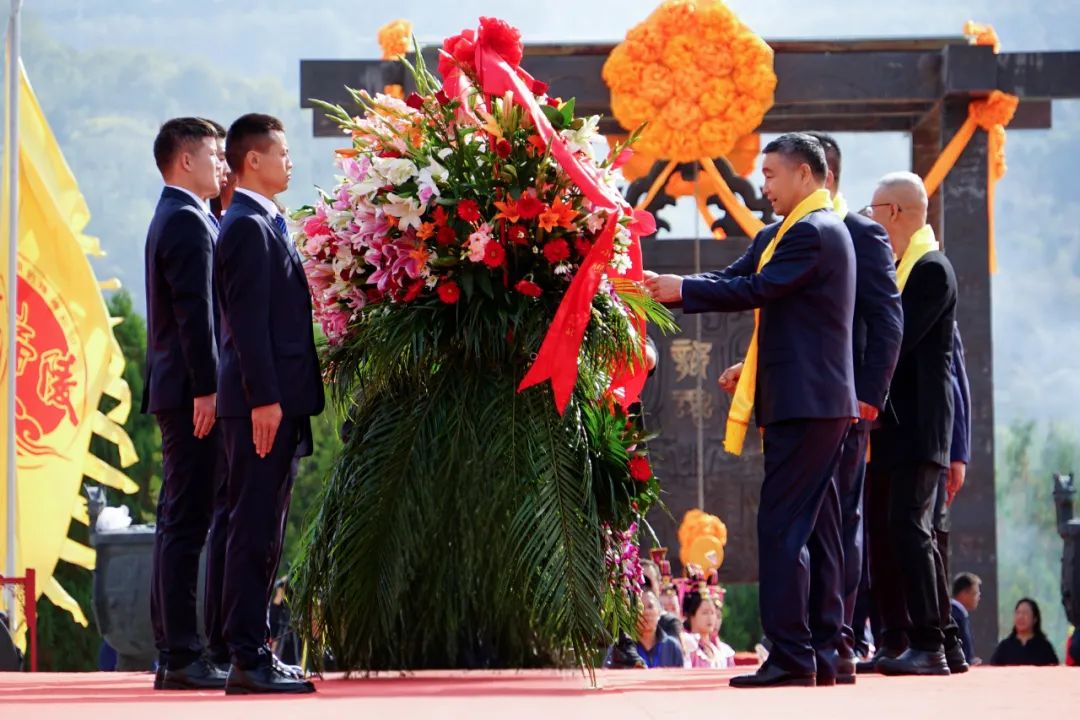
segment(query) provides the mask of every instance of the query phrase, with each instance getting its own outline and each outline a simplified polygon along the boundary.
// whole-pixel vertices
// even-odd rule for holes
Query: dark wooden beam
[[[976,132],[939,190],[943,207],[943,244],[956,272],[959,290],[957,320],[964,341],[972,404],[972,437],[971,456],[965,485],[951,508],[951,529],[949,541],[951,552],[950,572],[971,571],[983,578],[983,605],[992,611],[975,613],[972,618],[973,635],[980,652],[986,654],[998,640],[997,613],[992,610],[998,606],[995,503],[993,368],[991,309],[991,277],[989,273],[986,185],[988,154],[986,133]],[[942,121],[944,138],[951,138],[967,117],[968,100],[959,98],[945,102]]]
[[[1005,53],[997,55],[998,77],[998,89],[1024,98],[1041,99],[1080,99],[1080,51],[1063,51],[1059,52]]]
[[[942,137],[942,112],[940,103],[924,115],[912,130],[911,170],[924,178],[940,154],[944,144],[947,140]],[[928,213],[928,222],[934,230],[936,237],[942,237],[942,193],[938,192],[929,198]]]

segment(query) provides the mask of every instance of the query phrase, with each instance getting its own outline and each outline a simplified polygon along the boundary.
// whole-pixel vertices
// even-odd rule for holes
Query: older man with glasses
[[[871,592],[883,620],[877,670],[888,675],[946,675],[968,669],[951,614],[949,592],[942,558],[933,536],[933,513],[939,478],[949,465],[954,413],[952,362],[957,294],[956,276],[927,222],[927,195],[921,178],[909,172],[888,174],[879,182],[872,201],[863,211],[885,228],[897,259],[897,279],[903,305],[904,327],[900,355],[880,424],[871,434],[872,455],[867,479],[871,562]]]

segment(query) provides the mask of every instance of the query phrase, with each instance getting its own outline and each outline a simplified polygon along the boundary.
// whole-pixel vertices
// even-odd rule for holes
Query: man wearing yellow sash
[[[941,250],[927,221],[927,195],[921,178],[909,172],[888,174],[880,182],[865,212],[885,228],[898,261],[897,278],[902,295],[904,330],[899,359],[880,426],[872,432],[873,453],[868,470],[868,513],[873,579],[870,587],[882,620],[881,654],[876,663],[877,671],[892,675],[946,675],[967,670],[952,617],[943,562],[932,532],[934,503],[940,477],[949,465],[954,415],[952,362],[957,286],[952,266]]]
[[[826,186],[834,198],[834,209],[851,234],[856,260],[856,294],[853,327],[853,355],[856,395],[859,402],[860,420],[850,431],[843,447],[837,477],[840,502],[844,571],[844,625],[837,679],[841,683],[855,683],[855,646],[860,644],[868,648],[864,617],[861,626],[854,621],[855,608],[865,563],[863,511],[867,448],[871,427],[884,405],[897,361],[903,332],[903,318],[900,294],[897,284],[893,251],[884,228],[866,216],[850,211],[839,192],[842,158],[839,144],[829,134],[810,132],[824,148],[828,169]],[[817,549],[811,544],[811,572],[815,586],[829,581],[818,577]]]
[[[744,256],[722,271],[684,278],[672,275],[649,275],[646,284],[653,297],[664,303],[681,303],[685,313],[755,311],[755,327],[728,417],[725,449],[739,455],[753,412],[764,437],[765,474],[758,512],[760,606],[763,628],[772,645],[769,659],[756,674],[732,679],[733,687],[808,686],[835,681],[835,667],[817,667],[815,646],[832,650],[823,661],[834,665],[843,619],[839,509],[835,473],[842,443],[857,413],[852,359],[852,338],[856,269],[851,237],[840,218],[832,211],[832,199],[824,186],[827,170],[822,146],[805,134],[787,134],[770,143],[763,152],[764,193],[784,220],[761,230]],[[826,577],[835,578],[830,586],[817,588],[811,604],[808,544],[813,536]]]

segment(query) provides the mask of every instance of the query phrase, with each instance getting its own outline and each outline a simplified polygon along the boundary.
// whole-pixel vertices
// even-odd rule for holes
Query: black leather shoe
[[[224,689],[226,680],[226,675],[220,672],[214,665],[204,658],[199,658],[187,666],[178,670],[166,669],[162,684],[162,689],[169,690],[203,690]]]
[[[891,676],[910,675],[917,675],[924,676],[935,675],[946,676],[950,674],[944,651],[926,651],[910,648],[896,658],[884,658],[879,661],[877,668],[880,673]]]
[[[904,652],[884,647],[880,647],[870,659],[865,661],[856,663],[856,673],[861,674],[874,673],[878,672],[878,663],[885,658],[895,658]]]
[[[162,690],[165,673],[165,669],[163,664],[159,664],[155,672],[153,688],[156,690]]]
[[[853,657],[840,657],[837,659],[835,683],[845,685],[852,685],[856,683],[856,664]]]
[[[837,669],[839,662],[839,653],[835,650],[828,650],[818,649],[815,651],[816,667],[816,686],[820,687],[833,686],[837,684]]]
[[[315,692],[315,687],[310,681],[300,680],[290,677],[271,665],[250,669],[242,669],[233,665],[230,670],[225,688],[226,695],[267,694],[306,694]]]
[[[969,666],[964,655],[962,646],[958,644],[945,651],[947,664],[951,674],[960,674],[965,673],[969,670]]]
[[[766,663],[754,674],[733,677],[730,682],[730,687],[747,689],[756,688],[781,687],[814,687],[816,683],[815,674],[798,674],[789,672],[773,664]]]

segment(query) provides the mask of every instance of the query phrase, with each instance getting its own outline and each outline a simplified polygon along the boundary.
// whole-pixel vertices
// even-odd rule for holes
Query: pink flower
[[[485,223],[470,235],[468,239],[468,257],[470,261],[479,263],[484,261],[487,243],[491,240],[490,231],[490,226]]]

